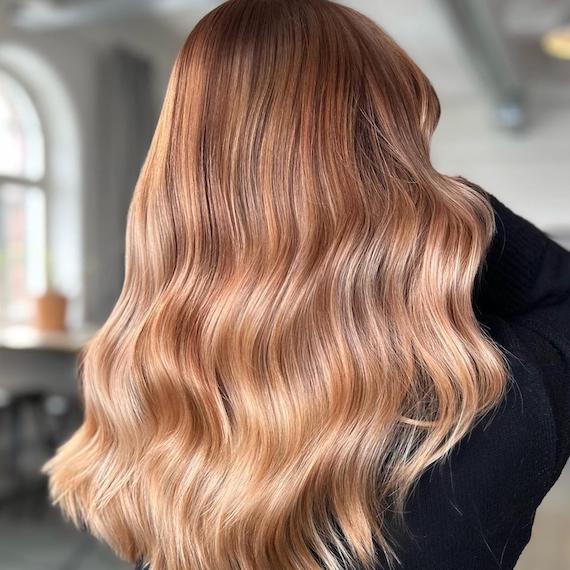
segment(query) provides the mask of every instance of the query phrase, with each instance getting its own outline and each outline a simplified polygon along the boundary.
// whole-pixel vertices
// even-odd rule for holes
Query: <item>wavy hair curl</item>
[[[500,401],[505,391],[506,366],[502,353],[477,323],[472,304],[473,285],[494,231],[493,212],[485,196],[465,180],[437,173],[430,161],[430,140],[441,110],[430,82],[405,52],[379,27],[358,12],[325,0],[229,0],[208,14],[192,31],[175,62],[157,128],[134,193],[128,219],[124,288],[110,317],[84,351],[81,375],[85,410],[83,423],[46,466],[53,499],[76,524],[83,524],[127,560],[145,559],[153,570],[338,570],[354,564],[373,569],[378,545],[392,566],[399,560],[389,533],[417,479],[430,466],[443,460],[480,417]]]

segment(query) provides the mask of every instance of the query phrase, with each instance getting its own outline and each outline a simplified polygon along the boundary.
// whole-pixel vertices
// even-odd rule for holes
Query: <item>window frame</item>
[[[49,178],[49,170],[46,123],[42,115],[41,108],[31,89],[22,78],[0,65],[0,75],[15,83],[18,87],[24,93],[32,107],[38,123],[41,136],[41,149],[43,165],[41,176],[35,177],[31,176],[6,174],[0,171],[0,191],[7,186],[18,187],[22,195],[31,191],[40,191],[43,196],[44,210],[43,230],[44,256],[41,279],[46,289],[50,288],[49,262],[48,258],[49,244],[49,204],[47,187]],[[0,327],[15,324],[21,324],[21,322],[10,319],[9,314],[8,304],[4,305],[0,298]],[[8,270],[3,267],[4,262],[0,260],[0,271]],[[0,256],[4,253],[0,249]]]

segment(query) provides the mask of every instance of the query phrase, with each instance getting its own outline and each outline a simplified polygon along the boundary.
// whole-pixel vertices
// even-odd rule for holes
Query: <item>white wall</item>
[[[442,117],[433,142],[433,161],[439,169],[450,174],[461,174],[480,184],[530,220],[548,230],[561,228],[570,233],[570,63],[553,60],[540,52],[537,38],[512,37],[527,91],[528,127],[519,134],[499,129],[495,125],[490,101],[472,69],[468,54],[437,0],[407,0],[403,3],[392,0],[344,0],[346,4],[363,11],[384,27],[409,53],[433,82],[442,102]],[[535,13],[542,10],[535,2]]]
[[[96,190],[92,164],[97,160],[92,151],[94,144],[92,137],[94,120],[93,109],[93,51],[81,41],[71,38],[63,41],[55,36],[46,37],[38,36],[22,37],[16,34],[4,34],[0,43],[0,64],[21,81],[28,90],[38,108],[46,135],[46,189],[48,200],[48,250],[53,262],[54,285],[70,298],[70,322],[80,322],[82,313],[82,273],[83,269],[82,196],[84,192]]]
[[[541,53],[539,46],[539,34],[569,10],[565,0],[548,0],[547,4],[524,0],[495,1],[497,14],[511,36],[512,45],[527,92],[528,127],[519,133],[498,129],[495,125],[491,101],[474,70],[472,58],[466,51],[458,32],[451,23],[439,0],[338,0],[370,16],[399,42],[430,78],[440,97],[442,105],[442,117],[433,142],[433,162],[441,170],[450,174],[462,174],[485,187],[517,211],[545,229],[570,233],[570,63],[557,61]],[[182,39],[199,18],[220,2],[200,0],[185,12],[162,17],[162,21]],[[164,69],[169,63],[167,58],[156,63]]]
[[[531,122],[527,130],[517,134],[498,130],[493,123],[491,105],[472,68],[461,42],[437,0],[345,0],[346,4],[362,11],[382,25],[414,58],[433,82],[442,102],[442,119],[434,137],[433,160],[437,167],[450,174],[461,174],[481,184],[523,215],[546,229],[570,226],[570,68],[541,55],[534,45],[519,54],[526,81]],[[105,118],[96,116],[95,87],[96,54],[117,41],[152,60],[157,74],[153,96],[161,101],[176,53],[196,21],[218,2],[198,0],[187,10],[51,31],[47,33],[13,31],[0,38],[0,63],[22,77],[43,111],[51,147],[49,191],[55,210],[50,217],[66,221],[51,225],[51,243],[60,261],[56,274],[61,287],[74,298],[74,316],[80,320],[82,309],[81,278],[90,261],[84,257],[86,236],[82,232],[82,219],[90,213],[83,210],[82,195],[98,192],[96,123]]]
[[[151,22],[143,22],[133,27],[132,36],[109,27],[105,31],[106,37],[97,34],[97,29],[51,31],[46,33],[16,31],[4,32],[0,38],[0,65],[23,83],[37,106],[45,130],[47,153],[46,189],[48,198],[48,250],[53,261],[54,285],[69,298],[68,322],[72,327],[82,324],[87,303],[86,294],[97,295],[97,291],[85,287],[90,271],[101,262],[97,254],[96,236],[89,235],[90,206],[104,190],[100,186],[105,165],[100,162],[100,151],[105,142],[97,139],[99,123],[107,118],[100,115],[101,106],[97,104],[97,66],[101,52],[117,42],[122,43],[157,62],[158,78],[150,97],[156,100],[161,99],[175,53],[178,47],[176,38],[160,32],[160,25],[152,32],[147,28]],[[146,34],[147,40],[144,51],[138,48]]]

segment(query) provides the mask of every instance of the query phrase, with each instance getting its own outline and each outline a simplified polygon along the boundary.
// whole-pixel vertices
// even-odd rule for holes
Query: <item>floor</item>
[[[0,570],[125,570],[132,569],[132,565],[127,565],[121,562],[104,546],[91,537],[81,533],[63,521],[56,511],[50,510],[32,521],[26,516],[0,514]]]
[[[56,510],[46,507],[41,491],[29,494],[24,500],[0,509],[0,570],[132,570],[132,566],[119,561],[109,549],[91,537],[76,530],[69,524],[63,521]],[[533,532],[533,537],[522,556],[515,570],[570,570],[570,500],[570,466],[539,508]]]
[[[0,570],[132,570],[132,566],[119,561],[109,549],[88,535],[77,530],[70,524],[64,521],[57,510],[47,504],[45,480],[38,476],[39,468],[48,457],[48,449],[28,441],[21,449],[19,467],[21,475],[19,482],[24,484],[24,490],[17,494],[14,491],[14,478],[7,475],[6,469],[0,469]],[[523,553],[515,570],[570,570],[570,469],[570,462],[556,484],[541,505],[537,513],[531,541]],[[0,436],[0,452],[6,450]]]
[[[531,540],[521,557],[515,570],[570,570],[570,564],[570,497],[570,463],[563,472],[559,480],[544,500],[537,512]]]
[[[76,426],[79,420],[78,411],[72,410],[67,415],[68,423],[61,423],[59,432],[53,429],[56,425],[42,422],[37,424],[38,416],[31,413],[31,409],[23,408],[17,433],[21,436],[16,462],[13,461],[11,441],[8,435],[10,425],[0,421],[0,570],[132,570],[132,566],[120,562],[110,550],[88,535],[77,530],[63,519],[58,511],[48,504],[46,479],[39,475],[40,468],[52,453],[53,449],[38,437],[42,427],[42,434],[49,433],[61,436]],[[0,420],[6,419],[0,413]]]

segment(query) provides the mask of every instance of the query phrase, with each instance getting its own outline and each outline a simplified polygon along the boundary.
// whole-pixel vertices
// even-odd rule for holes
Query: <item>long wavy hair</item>
[[[430,161],[430,140],[441,112],[437,97],[426,76],[385,32],[358,12],[325,0],[229,0],[198,22],[176,59],[155,134],[136,187],[128,215],[125,284],[111,316],[83,352],[81,371],[85,421],[46,466],[53,499],[77,525],[84,525],[128,561],[144,559],[152,570],[336,570],[349,567],[373,568],[380,549],[391,566],[399,563],[392,525],[401,520],[412,486],[427,468],[446,459],[454,446],[504,395],[508,370],[502,353],[477,322],[472,301],[474,285],[494,231],[494,214],[484,194],[466,180],[437,173]]]

